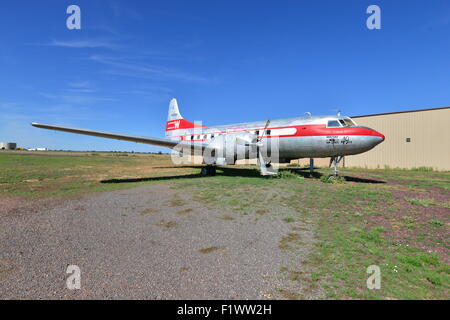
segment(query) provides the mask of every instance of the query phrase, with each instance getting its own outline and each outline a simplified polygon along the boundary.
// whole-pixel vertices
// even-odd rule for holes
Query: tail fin
[[[174,120],[183,119],[183,118],[180,113],[179,110],[178,106],[177,101],[174,97],[173,99],[171,99],[169,106],[167,122]]]
[[[184,134],[188,131],[190,131],[186,129],[191,129],[199,127],[203,127],[203,126],[188,121],[183,118],[179,111],[177,101],[174,97],[170,102],[169,107],[168,114],[165,131],[167,136],[171,137],[172,136],[176,136]]]

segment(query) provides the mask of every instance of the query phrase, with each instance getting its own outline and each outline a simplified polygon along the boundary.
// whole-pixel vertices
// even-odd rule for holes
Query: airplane
[[[201,176],[215,175],[217,165],[232,165],[241,159],[257,159],[261,175],[271,175],[277,173],[273,163],[289,163],[292,159],[307,158],[321,158],[330,157],[330,165],[334,163],[334,176],[338,175],[337,165],[347,155],[356,155],[370,150],[385,140],[385,136],[371,128],[357,125],[350,117],[338,115],[313,116],[309,113],[305,116],[292,118],[207,127],[184,119],[180,113],[176,98],[170,101],[165,131],[166,138],[147,137],[77,128],[37,123],[33,122],[32,126],[40,128],[114,139],[167,147],[177,151],[179,155],[191,154],[201,154],[206,165],[201,170]]]

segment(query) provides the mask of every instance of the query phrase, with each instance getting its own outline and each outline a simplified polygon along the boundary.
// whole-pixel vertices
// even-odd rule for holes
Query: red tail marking
[[[189,129],[199,127],[204,127],[204,126],[187,121],[189,120],[181,119],[178,119],[176,120],[167,121],[166,124],[166,131],[169,131],[181,129]]]

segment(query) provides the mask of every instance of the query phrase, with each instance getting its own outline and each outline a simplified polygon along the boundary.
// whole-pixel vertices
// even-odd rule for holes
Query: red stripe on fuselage
[[[295,128],[297,133],[290,135],[270,135],[268,136],[264,135],[263,138],[268,138],[277,137],[281,138],[286,137],[319,136],[332,136],[336,135],[357,136],[378,136],[384,138],[384,136],[376,131],[368,128],[358,127],[339,127],[327,128],[325,124],[319,124],[315,125],[300,125],[296,126],[276,127],[268,128],[265,130],[270,130],[290,128]],[[262,132],[264,128],[256,129],[235,129],[237,130],[230,129],[229,131],[205,132],[198,132],[180,136],[185,141],[187,137],[200,135],[201,136],[208,134],[212,134],[216,135],[221,134],[234,133],[250,131],[258,131]],[[194,139],[188,141],[203,141],[207,139],[200,139],[196,140]]]

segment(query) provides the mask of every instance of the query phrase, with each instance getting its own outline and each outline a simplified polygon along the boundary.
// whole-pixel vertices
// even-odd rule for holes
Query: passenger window
[[[211,137],[211,139],[214,138],[214,134],[212,134]]]
[[[339,121],[335,120],[332,120],[328,121],[327,127],[340,127]]]
[[[256,130],[255,134],[258,136],[259,134],[259,130]]]
[[[266,135],[270,135],[271,134],[271,130],[269,129],[270,130],[266,130]]]
[[[191,136],[190,140],[194,140],[194,135],[191,135]]]

